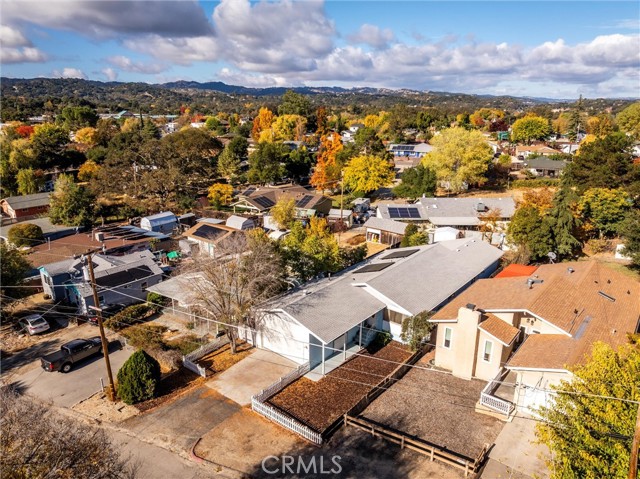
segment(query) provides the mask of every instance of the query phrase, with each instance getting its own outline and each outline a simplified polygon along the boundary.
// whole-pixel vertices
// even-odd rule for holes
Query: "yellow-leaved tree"
[[[425,167],[433,169],[436,173],[438,180],[447,190],[457,192],[462,190],[470,184],[482,184],[486,182],[486,175],[493,156],[493,151],[482,134],[478,130],[469,131],[460,127],[455,127],[442,130],[440,134],[433,137],[431,141],[434,150],[423,157],[422,163]]]
[[[230,204],[233,196],[233,188],[231,185],[222,183],[216,183],[209,187],[208,192],[208,197],[212,205],[218,210],[221,206]]]
[[[332,188],[336,186],[339,180],[341,173],[341,169],[337,162],[337,155],[343,148],[339,135],[333,133],[321,137],[320,146],[318,154],[317,161],[313,174],[310,180],[310,184],[320,191]]]
[[[390,185],[395,176],[394,171],[390,162],[377,156],[369,155],[361,155],[351,159],[344,170],[344,185],[348,190],[359,192],[366,194],[376,190],[379,188]]]
[[[259,111],[258,115],[254,118],[251,136],[255,141],[259,141],[261,132],[270,128],[274,118],[274,114],[266,107],[262,107]]]

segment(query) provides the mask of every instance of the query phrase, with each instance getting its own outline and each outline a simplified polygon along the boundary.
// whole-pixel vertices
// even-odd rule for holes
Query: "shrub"
[[[601,239],[595,238],[587,241],[586,246],[591,250],[592,254],[598,254],[603,253],[610,250],[610,244],[608,240],[604,238]]]
[[[8,241],[18,247],[27,246],[31,247],[41,243],[44,238],[42,229],[37,225],[29,223],[23,223],[10,227],[8,234]]]
[[[379,331],[376,335],[374,339],[368,347],[370,349],[374,351],[380,349],[390,343],[392,339],[392,335],[388,332],[383,331]]]
[[[176,340],[166,343],[166,347],[167,347],[173,350],[179,351],[182,355],[186,355],[196,350],[202,345],[202,341],[200,341],[196,335],[192,334],[187,335],[183,336]]]
[[[157,393],[158,385],[161,375],[160,366],[158,361],[142,350],[138,350],[127,360],[118,372],[117,376],[118,382],[118,395],[125,403],[129,405],[154,398]]]
[[[510,189],[519,188],[526,188],[549,187],[558,187],[560,184],[560,179],[556,178],[538,178],[540,179],[520,180],[516,180],[510,183]]]
[[[136,304],[128,307],[119,312],[106,320],[104,324],[107,328],[118,331],[141,321],[147,318],[156,312],[155,308],[146,304]]]
[[[164,349],[165,345],[162,335],[167,329],[165,326],[152,324],[143,324],[141,325],[137,325],[124,329],[121,333],[127,340],[129,344],[137,348],[148,350],[151,349]]]
[[[179,351],[175,350],[151,349],[147,352],[152,356],[159,362],[163,369],[172,371],[180,368],[182,364],[182,355]]]
[[[155,307],[156,312],[159,312],[162,308],[164,306],[167,304],[167,298],[164,297],[159,294],[153,292],[149,292],[147,295],[147,303],[152,303]]]

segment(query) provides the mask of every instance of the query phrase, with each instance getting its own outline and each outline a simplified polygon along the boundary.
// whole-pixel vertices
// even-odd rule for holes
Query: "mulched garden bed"
[[[208,374],[214,374],[224,371],[252,353],[253,351],[253,346],[247,342],[239,341],[236,346],[236,352],[234,355],[231,351],[231,345],[227,344],[216,350],[197,360],[198,364],[206,369]]]
[[[322,432],[341,416],[354,406],[372,389],[399,366],[396,362],[404,362],[413,354],[403,344],[392,342],[376,351],[363,350],[361,355],[353,357],[318,381],[316,382],[303,377],[295,381],[268,400],[269,403],[317,431]],[[389,362],[372,359],[372,357],[394,361]]]
[[[180,368],[179,370],[164,377],[160,380],[158,397],[150,400],[135,404],[135,407],[142,412],[148,411],[166,402],[174,399],[178,396],[187,391],[202,384],[206,379],[185,368]]]

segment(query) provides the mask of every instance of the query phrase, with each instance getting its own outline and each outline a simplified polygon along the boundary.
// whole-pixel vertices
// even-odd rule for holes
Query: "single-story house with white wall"
[[[234,234],[239,234],[239,230],[230,227],[224,224],[216,224],[209,222],[199,222],[183,234],[191,244],[197,246],[197,252],[214,257],[215,255],[216,244]],[[191,251],[195,251],[192,247]]]
[[[325,360],[349,349],[366,345],[378,331],[390,332],[394,340],[400,340],[402,321],[423,311],[435,311],[477,279],[488,277],[496,270],[502,251],[483,242],[474,240],[457,240],[431,245],[395,249],[373,259],[358,264],[334,276],[313,281],[271,301],[261,309],[261,318],[256,337],[256,346],[271,350],[301,364],[309,361],[312,368],[322,364]]]
[[[478,378],[490,382],[480,396],[480,405],[507,415],[516,410],[533,414],[539,406],[548,405],[553,396],[549,388],[563,380],[571,380],[570,367],[583,364],[596,341],[602,341],[614,347],[627,343],[627,334],[638,331],[640,312],[640,284],[637,280],[595,261],[540,265],[532,274],[498,277],[477,281],[433,316],[431,320],[437,323],[435,365],[452,371],[454,375],[467,379]],[[500,385],[505,381],[518,386],[509,388]]]

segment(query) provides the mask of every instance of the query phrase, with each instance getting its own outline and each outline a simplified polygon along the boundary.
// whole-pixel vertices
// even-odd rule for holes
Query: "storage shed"
[[[141,218],[140,227],[145,230],[167,234],[172,233],[177,226],[178,220],[176,216],[170,211],[166,211],[153,215]]]

